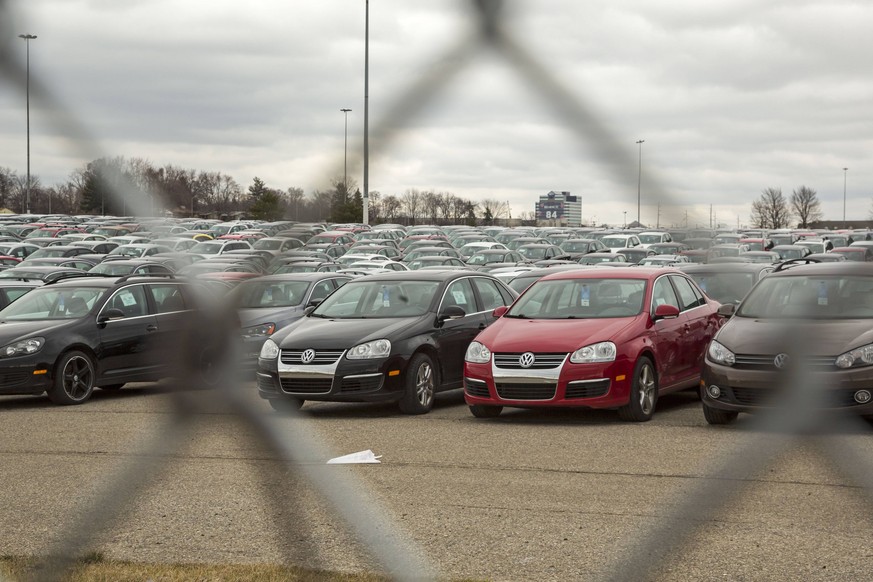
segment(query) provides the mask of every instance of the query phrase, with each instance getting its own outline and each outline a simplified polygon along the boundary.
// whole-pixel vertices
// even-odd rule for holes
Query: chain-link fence
[[[819,415],[817,396],[827,389],[821,376],[806,372],[802,365],[785,378],[782,392],[789,396],[773,413],[757,415],[757,427],[773,436],[732,455],[677,506],[671,515],[659,520],[651,530],[641,532],[628,555],[622,555],[609,570],[614,580],[642,580],[671,558],[689,538],[736,495],[747,477],[765,468],[778,453],[797,439],[813,439],[823,455],[868,493],[873,490],[873,471],[867,454],[843,437],[853,418]],[[596,116],[581,96],[565,87],[558,73],[536,57],[525,40],[508,34],[504,21],[505,3],[501,0],[471,0],[470,15],[479,23],[472,32],[444,50],[440,59],[421,69],[428,72],[416,79],[385,108],[391,118],[376,121],[371,131],[371,154],[375,159],[392,147],[397,130],[408,125],[446,95],[445,89],[482,51],[490,51],[506,62],[521,80],[536,93],[543,108],[552,112],[583,144],[597,144],[591,150],[604,167],[618,175],[634,175],[637,170],[636,154],[612,133],[609,121]],[[338,472],[335,468],[306,461],[332,457],[316,436],[304,430],[292,411],[290,419],[265,414],[238,392],[231,373],[213,390],[254,433],[264,446],[296,473],[308,479],[342,517],[369,553],[380,562],[388,574],[398,579],[437,578],[439,573],[426,554],[404,535],[362,483],[349,472]],[[158,427],[102,485],[101,501],[82,514],[63,522],[56,535],[57,544],[36,568],[37,579],[60,579],[88,549],[93,535],[108,528],[183,444],[197,414],[197,402],[180,389],[175,397],[176,411],[166,426]],[[53,92],[51,85],[37,75],[30,77],[30,97],[59,132],[71,138],[82,155],[93,159],[103,156],[97,136],[91,134],[86,123]],[[0,77],[7,84],[24,88],[26,71],[15,49],[9,0],[0,4]],[[814,336],[811,324],[785,329],[783,352],[795,355],[795,361],[803,363],[804,343],[801,339]],[[133,213],[144,216],[150,212],[133,188],[117,190]],[[651,180],[646,188],[667,207],[681,208],[687,201],[672,199],[664,187]],[[214,321],[234,321],[227,310]],[[228,324],[223,331],[229,338],[234,334]],[[178,388],[193,388],[189,383]]]

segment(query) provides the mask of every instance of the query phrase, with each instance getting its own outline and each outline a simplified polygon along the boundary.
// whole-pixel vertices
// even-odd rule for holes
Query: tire
[[[502,406],[486,405],[469,405],[470,411],[475,418],[497,418],[501,413],[503,408]]]
[[[622,420],[632,422],[646,422],[652,418],[656,406],[658,395],[658,382],[653,362],[648,357],[644,356],[639,358],[635,366],[628,404],[618,409],[619,416]]]
[[[53,385],[48,391],[48,397],[55,405],[73,405],[85,403],[92,395],[96,378],[96,367],[90,356],[80,351],[74,350],[66,353],[61,356],[55,368]]]
[[[111,391],[115,391],[119,390],[125,386],[125,383],[115,383],[117,384],[113,384],[98,386],[102,390]]]
[[[296,398],[284,397],[279,398],[272,398],[268,400],[273,409],[278,412],[290,412],[298,410],[302,407],[304,400]]]
[[[430,357],[422,353],[418,353],[411,359],[406,371],[404,391],[399,403],[400,411],[405,414],[423,414],[428,412],[432,409],[434,401],[434,395],[438,386],[436,369]]]
[[[724,425],[729,424],[735,420],[738,416],[738,412],[734,411],[727,411],[711,407],[704,402],[702,405],[703,409],[704,417],[708,424],[713,425]]]

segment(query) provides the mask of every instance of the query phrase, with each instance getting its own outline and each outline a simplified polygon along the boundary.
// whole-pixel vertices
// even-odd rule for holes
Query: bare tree
[[[389,195],[384,197],[381,202],[382,214],[386,220],[392,221],[396,221],[402,205],[399,199],[393,195]]]
[[[9,168],[5,167],[0,167],[0,208],[6,207],[12,204],[12,200],[17,177],[16,172]]]
[[[304,192],[302,188],[294,187],[289,187],[286,191],[287,198],[290,216],[291,215],[294,221],[300,221],[300,215],[301,205],[305,206]]]
[[[788,203],[783,194],[780,188],[768,188],[763,190],[760,198],[752,203],[751,221],[755,227],[774,229],[788,227],[790,222],[791,214]]]
[[[415,189],[408,189],[401,197],[401,203],[404,214],[408,217],[409,221],[412,225],[416,225],[416,218],[420,209],[421,199],[421,194],[419,190]]]
[[[494,220],[508,218],[510,206],[507,202],[503,201],[503,202],[492,199],[484,199],[480,204],[482,211],[483,218],[486,224],[492,224]]]
[[[798,218],[800,228],[808,228],[811,223],[821,220],[822,213],[816,191],[805,186],[801,186],[794,190],[791,197],[791,208],[793,212]]]

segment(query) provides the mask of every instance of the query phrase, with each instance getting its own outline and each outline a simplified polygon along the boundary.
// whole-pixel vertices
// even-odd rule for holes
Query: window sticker
[[[390,307],[390,293],[388,288],[384,286],[382,288],[382,303],[383,307]]]
[[[818,300],[818,305],[824,306],[828,305],[827,290],[827,285],[826,281],[819,281]]]
[[[456,290],[452,290],[452,294],[455,301],[458,305],[466,304],[466,298],[463,292]]]
[[[135,305],[136,301],[132,293],[128,292],[123,292],[119,294],[120,300],[125,307],[129,307]]]
[[[580,306],[586,307],[590,305],[590,289],[588,285],[583,284],[581,288],[580,295]]]

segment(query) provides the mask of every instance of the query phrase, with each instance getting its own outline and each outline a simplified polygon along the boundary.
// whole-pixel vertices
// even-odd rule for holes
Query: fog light
[[[860,404],[865,404],[871,401],[871,392],[867,390],[860,390],[854,393],[854,400]]]
[[[718,386],[714,385],[710,385],[707,389],[707,391],[710,397],[714,399],[718,399],[719,398],[721,394],[721,390]]]

